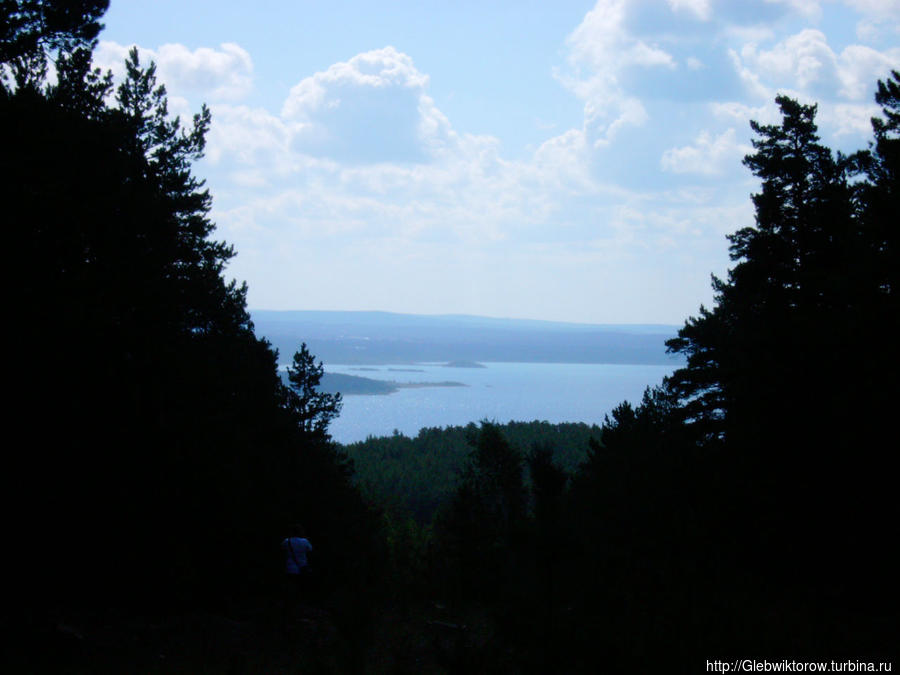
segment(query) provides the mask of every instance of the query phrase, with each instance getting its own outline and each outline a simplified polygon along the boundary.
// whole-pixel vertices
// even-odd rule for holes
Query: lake
[[[670,365],[649,365],[487,362],[484,368],[454,368],[439,364],[419,364],[412,366],[380,366],[361,369],[357,366],[326,364],[325,371],[399,382],[458,382],[467,386],[403,388],[393,394],[344,396],[342,413],[330,426],[332,437],[341,444],[364,440],[368,436],[390,435],[395,429],[408,436],[415,436],[421,428],[460,425],[487,419],[503,423],[511,421],[533,421],[602,423],[604,416],[623,400],[639,402],[645,388],[658,384],[679,365],[675,361]]]

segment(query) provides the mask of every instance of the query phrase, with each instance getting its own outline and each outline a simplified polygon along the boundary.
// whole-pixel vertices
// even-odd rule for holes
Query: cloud
[[[842,51],[839,62],[839,76],[841,84],[840,92],[843,97],[857,101],[867,99],[876,79],[884,79],[889,75],[890,71],[900,69],[900,48],[889,49],[882,53],[864,45],[850,45]]]
[[[383,246],[386,241],[405,242],[405,246],[463,245],[476,251],[495,242],[581,241],[585,236],[596,236],[596,225],[585,226],[591,200],[604,194],[627,198],[627,191],[599,184],[591,171],[592,140],[582,130],[572,129],[547,140],[529,157],[514,161],[504,158],[497,138],[458,133],[424,90],[429,78],[417,70],[409,57],[390,47],[359,55],[300,81],[290,92],[278,116],[261,109],[227,104],[214,105],[208,157],[211,165],[231,168],[223,188],[217,188],[217,221],[243,251],[281,250],[297,251],[311,242],[370,242],[370,246]],[[374,136],[406,139],[403,154],[392,148],[366,148],[360,155],[334,142],[337,134],[355,135],[354,124]],[[612,247],[634,240],[631,233],[612,229],[606,238]],[[626,99],[620,104],[626,117],[646,115],[641,105]],[[373,101],[391,110],[389,121],[368,114]],[[335,116],[342,107],[355,113],[351,116]],[[385,130],[377,124],[394,125]]]
[[[816,29],[805,29],[782,40],[769,49],[761,49],[755,42],[744,45],[739,54],[733,53],[736,67],[754,92],[766,92],[773,88],[794,89],[819,100],[832,100],[837,98],[860,101],[866,99],[876,79],[886,77],[892,69],[900,68],[900,49],[894,48],[881,51],[862,45],[850,45],[837,54],[831,47],[824,33]]]
[[[806,29],[788,38],[768,50],[761,50],[754,44],[745,45],[740,54],[740,58],[750,71],[770,81],[776,81],[786,86],[806,91],[817,89],[833,88],[837,72],[837,58],[828,45],[826,37],[820,30]]]
[[[659,163],[664,170],[678,174],[691,173],[705,175],[715,175],[739,165],[740,159],[753,150],[751,146],[737,143],[735,129],[731,128],[714,138],[708,131],[701,132],[692,145],[665,150]]]
[[[389,46],[384,48],[363,53],[304,79],[292,88],[282,108],[282,118],[293,127],[293,146],[298,152],[342,161],[367,163],[399,161],[418,162],[426,161],[454,140],[449,123],[425,92],[429,78],[417,70],[410,57]]]
[[[220,104],[213,107],[213,123],[208,145],[208,160],[213,165],[235,167],[229,175],[232,204],[222,200],[223,223],[235,222],[237,237],[259,236],[248,221],[277,223],[287,241],[299,232],[308,237],[372,239],[399,237],[406,241],[466,242],[476,247],[545,226],[548,219],[564,210],[558,202],[562,193],[576,198],[596,189],[587,165],[586,139],[582,132],[573,129],[543,143],[531,158],[515,161],[503,159],[499,141],[494,137],[457,133],[424,90],[429,78],[415,68],[411,58],[391,47],[360,54],[300,81],[289,93],[278,116],[257,108]]]
[[[712,10],[710,0],[667,0],[670,7],[675,11],[686,10],[693,14],[698,19],[705,21],[710,19]]]
[[[709,270],[721,274],[729,264],[724,234],[753,223],[752,194],[758,182],[739,162],[750,149],[748,119],[777,124],[781,119],[773,98],[778,91],[820,104],[819,117],[824,143],[862,147],[870,134],[871,87],[897,60],[896,48],[863,43],[837,46],[827,20],[832,18],[838,2],[732,2],[728,0],[599,0],[563,43],[565,62],[554,75],[583,110],[577,123],[547,128],[545,138],[528,140],[536,150],[506,149],[498,138],[457,129],[432,98],[430,78],[409,55],[391,46],[356,54],[315,73],[297,73],[280,109],[268,110],[231,100],[214,103],[208,157],[221,234],[241,251],[231,270],[240,278],[250,278],[252,306],[296,307],[300,297],[315,297],[338,308],[361,305],[413,312],[439,301],[441,310],[528,315],[558,304],[567,293],[568,316],[601,318],[604,287],[622,299],[617,317],[634,316],[635,288],[642,288],[656,311],[684,315],[707,297]]]
[[[900,0],[845,0],[846,3],[862,14],[862,18],[858,21],[856,28],[857,35],[860,39],[876,41],[886,38],[895,40],[900,33]]]
[[[567,43],[572,51],[572,59],[577,63],[589,65],[597,75],[610,84],[616,83],[619,71],[626,66],[659,67],[675,68],[675,61],[670,54],[656,45],[651,45],[631,33],[626,27],[627,3],[623,0],[599,0],[594,8],[588,12],[580,24],[567,38]]]
[[[205,93],[213,100],[239,100],[245,97],[252,88],[253,65],[249,54],[236,43],[222,43],[219,49],[199,48],[192,51],[180,44],[169,44],[161,46],[155,56],[161,78],[180,90]]]
[[[689,70],[696,71],[701,70],[705,67],[703,62],[699,59],[690,55],[685,62]]]
[[[809,20],[817,20],[821,18],[822,14],[822,8],[819,0],[764,0],[768,3],[782,5],[787,7]]]
[[[158,80],[164,83],[171,94],[192,99],[211,101],[239,101],[251,92],[253,84],[253,64],[249,53],[237,44],[224,42],[216,49],[204,47],[193,50],[179,44],[166,44],[156,49],[139,48],[142,63],[147,64],[152,60],[156,63]],[[101,41],[94,53],[95,64],[105,70],[111,70],[118,81],[125,73],[124,63],[131,47],[108,41]]]
[[[900,16],[900,0],[844,0],[846,4],[854,8],[865,16],[882,18],[886,20],[891,19],[896,22]]]
[[[872,130],[871,119],[881,114],[881,109],[875,103],[869,104],[838,104],[824,108],[818,118],[821,124],[828,127],[836,137],[849,136],[871,136]]]
[[[559,77],[562,83],[584,101],[585,131],[595,148],[607,147],[620,130],[629,126],[641,126],[649,117],[641,100],[628,93],[623,80],[631,69],[676,69],[676,62],[672,55],[658,46],[647,42],[630,33],[626,27],[627,3],[623,0],[599,0],[594,8],[588,12],[579,26],[568,36],[566,43],[569,49],[569,62],[575,74]]]
[[[286,124],[279,118],[262,109],[224,104],[212,106],[213,122],[208,138],[207,158],[214,163],[219,163],[225,156],[242,165],[254,165],[264,162],[276,165],[282,165],[288,161],[288,147],[290,132]]]
[[[764,124],[778,124],[780,120],[780,111],[772,99],[758,106],[749,105],[741,102],[731,101],[715,102],[710,106],[714,117],[732,123],[736,122],[746,124],[751,120]]]
[[[543,177],[545,184],[552,183],[555,188],[566,192],[583,194],[593,192],[596,188],[589,169],[589,158],[590,154],[587,140],[583,131],[574,128],[562,134],[547,140],[536,151],[533,158],[534,165]]]

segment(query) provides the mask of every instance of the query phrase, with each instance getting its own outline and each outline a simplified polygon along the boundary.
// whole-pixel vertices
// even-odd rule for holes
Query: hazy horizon
[[[601,323],[575,320],[571,321],[561,321],[536,317],[520,316],[496,316],[480,314],[441,312],[402,312],[378,309],[321,309],[299,308],[274,309],[266,307],[248,308],[251,315],[255,313],[287,313],[354,314],[375,314],[380,315],[418,317],[441,319],[474,319],[494,321],[527,322],[542,323],[563,325],[611,327],[622,326],[673,328],[677,330],[683,323],[674,324],[656,321],[642,322],[618,322]]]
[[[278,351],[282,364],[287,363],[303,342],[320,361],[333,364],[388,364],[466,361],[477,362],[587,363],[675,364],[680,360],[667,353],[665,342],[676,335],[678,326],[662,324],[597,324],[497,318],[466,315],[431,315],[378,312],[314,311],[257,311],[251,313],[257,335],[266,338]]]

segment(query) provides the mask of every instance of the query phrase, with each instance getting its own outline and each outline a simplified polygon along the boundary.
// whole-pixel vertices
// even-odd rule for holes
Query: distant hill
[[[585,324],[458,315],[415,315],[380,312],[296,311],[255,310],[251,312],[257,335],[266,337],[279,350],[281,363],[286,363],[302,342],[306,342],[311,352],[324,362],[335,364],[408,364],[426,362],[525,362],[663,364],[678,363],[678,359],[666,354],[664,342],[677,334],[677,326],[648,324]]]

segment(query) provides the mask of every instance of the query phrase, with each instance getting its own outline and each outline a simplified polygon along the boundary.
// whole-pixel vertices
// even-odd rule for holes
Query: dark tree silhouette
[[[91,48],[102,26],[98,21],[108,8],[109,0],[0,0],[0,80],[11,75],[17,83],[38,86],[46,72],[48,58],[61,54],[71,53],[77,49]]]
[[[892,455],[882,440],[890,431],[891,405],[882,392],[898,375],[896,340],[898,309],[894,287],[898,203],[896,190],[897,74],[891,81],[879,83],[877,96],[885,117],[873,120],[876,142],[870,153],[835,154],[819,143],[814,120],[816,109],[781,96],[776,99],[783,115],[780,125],[751,124],[758,137],[745,163],[761,181],[761,191],[753,196],[757,223],[730,236],[732,267],[726,279],[714,278],[715,306],[688,320],[668,349],[687,356],[687,364],[665,383],[677,403],[676,414],[691,432],[694,443],[712,452],[704,463],[728,489],[723,496],[728,518],[717,527],[740,531],[747,546],[735,545],[734,554],[792,597],[813,597],[824,607],[870,607],[874,597],[893,588],[887,557],[876,551],[879,539],[896,535],[896,505],[890,497]]]
[[[70,51],[77,46],[85,46],[95,39],[102,27],[99,20],[108,8],[109,0],[1,0],[0,5],[0,62],[6,64],[16,59],[34,52],[55,51],[59,50]]]
[[[43,49],[55,48],[56,84],[43,84],[41,60],[13,57],[2,64],[28,74],[0,85],[0,141],[5,180],[0,186],[12,254],[8,272],[20,284],[10,307],[17,324],[9,376],[15,433],[25,441],[7,460],[5,497],[22,515],[10,527],[9,538],[29,614],[55,603],[160,607],[221,602],[223,598],[271,591],[277,580],[277,545],[287,524],[302,519],[316,539],[320,561],[330,563],[334,576],[322,575],[324,589],[351,584],[365,589],[372,570],[341,562],[370,549],[378,534],[371,513],[349,481],[349,465],[330,445],[305,433],[278,374],[276,353],[255,335],[246,306],[246,287],[224,277],[233,248],[213,238],[209,194],[191,168],[202,153],[211,118],[205,107],[186,128],[168,114],[164,88],[156,83],[154,66],[143,67],[136,51],[130,53],[115,105],[107,104],[112,79],[91,66],[90,33],[76,27],[69,37],[37,40]],[[58,551],[78,552],[60,559],[46,554],[49,537]],[[58,9],[73,3],[31,3]],[[211,551],[228,552],[209,565]]]
[[[713,277],[716,304],[712,310],[701,308],[700,317],[689,319],[676,338],[668,343],[670,351],[687,355],[688,365],[674,374],[668,384],[681,404],[685,420],[696,428],[698,438],[707,441],[729,437],[755,444],[788,427],[806,426],[807,419],[798,420],[798,405],[809,400],[807,389],[823,380],[817,360],[835,348],[842,357],[852,356],[833,322],[850,317],[841,314],[857,287],[845,276],[852,262],[846,257],[858,248],[851,225],[852,203],[846,177],[851,164],[819,144],[814,121],[816,106],[805,106],[785,97],[777,98],[784,120],[777,126],[751,125],[760,137],[753,142],[757,152],[744,161],[762,181],[762,191],[752,197],[756,208],[756,227],[745,228],[729,236],[731,258],[737,263],[725,280]],[[802,417],[811,411],[804,404]]]
[[[900,72],[893,70],[891,78],[878,83],[875,99],[882,109],[882,117],[872,118],[875,141],[863,158],[863,166],[867,180],[860,185],[861,218],[869,246],[871,283],[877,291],[867,301],[867,313],[880,312],[884,323],[877,345],[880,353],[894,353],[893,339],[900,330],[900,230],[897,226],[897,216],[900,205]],[[895,381],[900,374],[896,369],[889,369],[891,365],[896,366],[896,359],[883,364],[888,370],[883,371],[884,381]]]
[[[340,413],[342,402],[340,393],[332,394],[319,391],[319,386],[325,370],[321,361],[317,365],[314,358],[304,342],[299,351],[294,354],[292,363],[288,370],[288,379],[290,387],[288,405],[296,416],[303,432],[317,437],[328,437],[328,424]]]
[[[688,320],[668,349],[687,357],[687,364],[635,406],[623,402],[605,419],[601,442],[592,442],[587,461],[573,479],[568,512],[575,553],[560,591],[571,600],[569,653],[589,655],[606,665],[646,669],[661,657],[687,663],[714,649],[736,652],[749,649],[798,654],[863,652],[886,657],[897,606],[896,557],[880,543],[897,537],[897,512],[893,489],[893,450],[883,440],[892,436],[893,398],[884,394],[898,376],[896,274],[898,130],[900,126],[900,78],[896,72],[875,94],[883,115],[873,120],[875,142],[867,153],[835,154],[818,142],[814,108],[779,96],[782,119],[776,126],[753,123],[755,152],[744,161],[762,183],[753,199],[757,224],[729,236],[733,266],[725,279],[713,278],[715,305]],[[730,615],[724,607],[740,607],[740,617]]]

